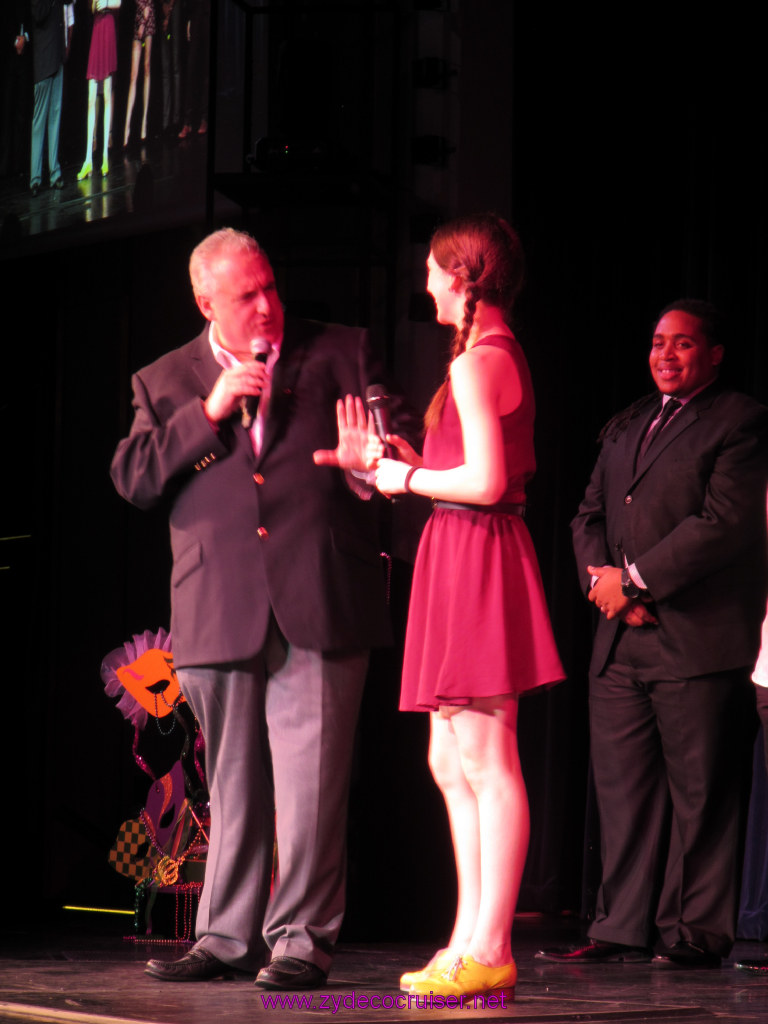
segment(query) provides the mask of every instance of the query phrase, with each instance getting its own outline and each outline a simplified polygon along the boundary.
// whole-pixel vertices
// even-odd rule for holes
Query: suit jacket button
[[[627,505],[631,504],[633,499],[631,495],[627,495],[624,499],[624,504]]]
[[[253,479],[255,483],[259,485],[263,484],[264,480],[263,476],[257,472],[253,474]]]
[[[263,540],[268,538],[269,534],[267,529],[263,527],[259,527],[257,531],[257,535]]]

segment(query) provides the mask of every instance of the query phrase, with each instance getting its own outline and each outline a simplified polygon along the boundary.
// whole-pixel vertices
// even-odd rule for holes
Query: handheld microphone
[[[390,398],[384,386],[379,384],[369,385],[366,391],[366,403],[373,416],[376,434],[384,444],[384,453],[386,458],[395,458],[396,456],[391,445],[387,443],[386,438],[391,431],[390,413],[389,408]]]
[[[257,412],[261,395],[253,396],[242,396],[240,401],[241,415],[241,424],[246,430],[250,429]],[[254,361],[266,364],[271,347],[270,342],[264,338],[256,338],[251,343],[251,349],[254,354]]]

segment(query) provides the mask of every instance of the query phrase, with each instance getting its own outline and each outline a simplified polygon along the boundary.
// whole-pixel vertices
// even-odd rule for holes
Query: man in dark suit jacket
[[[716,334],[717,314],[709,304],[684,299],[665,309],[654,332],[649,364],[658,392],[609,422],[598,461],[572,528],[577,563],[587,595],[601,612],[590,669],[590,727],[595,785],[601,821],[603,872],[589,943],[575,949],[542,951],[540,959],[575,962],[643,961],[656,943],[656,966],[717,966],[733,943],[739,874],[743,786],[750,759],[753,698],[748,673],[757,652],[766,585],[765,497],[768,411],[748,397],[721,387],[717,377],[724,350]]]
[[[211,809],[210,846],[193,950],[178,962],[149,961],[148,973],[163,980],[194,981],[219,976],[232,967],[255,970],[264,962],[265,941],[273,960],[258,974],[257,985],[278,988],[312,988],[325,982],[344,907],[346,807],[354,732],[370,647],[388,642],[389,634],[374,508],[363,485],[337,467],[353,467],[366,436],[363,395],[371,373],[365,330],[285,320],[269,261],[252,237],[225,228],[204,240],[191,257],[190,270],[196,301],[210,326],[197,338],[134,375],[134,420],[129,436],[118,444],[111,472],[118,492],[141,508],[168,502],[173,553],[172,596],[173,652],[181,686],[204,731]],[[241,424],[242,396],[261,396],[256,414],[249,428]],[[278,872],[269,897],[276,810]],[[253,359],[254,338],[266,352],[266,362]]]
[[[49,179],[50,187],[57,189],[64,188],[58,153],[63,84],[63,65],[68,55],[74,18],[71,4],[65,4],[60,0],[31,0],[33,23],[33,57],[34,103],[31,140],[30,188],[34,197],[41,188],[42,173],[43,145],[47,135]],[[67,26],[65,30],[65,8],[67,8]]]

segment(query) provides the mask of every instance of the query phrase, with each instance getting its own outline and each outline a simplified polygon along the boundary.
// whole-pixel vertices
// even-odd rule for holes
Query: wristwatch
[[[626,566],[621,573],[621,588],[623,595],[629,599],[637,599],[641,593],[640,589],[632,579]]]

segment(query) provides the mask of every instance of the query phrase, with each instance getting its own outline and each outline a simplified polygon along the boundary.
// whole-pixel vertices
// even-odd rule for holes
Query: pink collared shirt
[[[257,413],[248,431],[253,449],[256,454],[260,453],[263,437],[264,425],[269,402],[272,375],[274,366],[280,354],[280,345],[276,344],[271,346],[266,363],[267,376],[265,386],[261,394]],[[218,330],[215,322],[210,323],[208,338],[215,361],[224,369],[229,369],[238,365],[240,360],[218,342]]]

